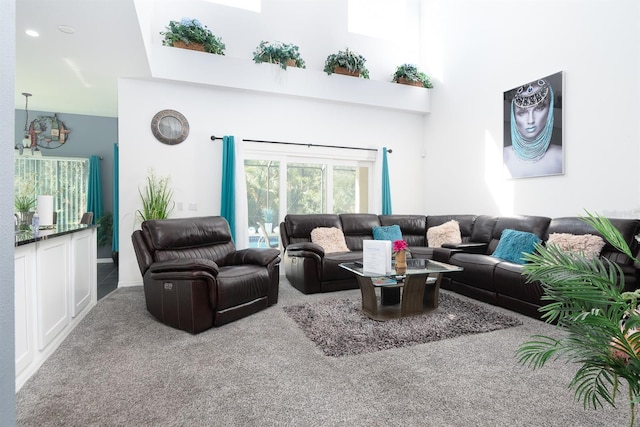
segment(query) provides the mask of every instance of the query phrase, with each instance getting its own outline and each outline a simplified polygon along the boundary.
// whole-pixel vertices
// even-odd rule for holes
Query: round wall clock
[[[184,141],[187,137],[189,133],[189,125],[184,115],[174,110],[162,110],[155,115],[151,122],[151,129],[153,134],[157,140],[165,144],[172,145],[178,144]]]

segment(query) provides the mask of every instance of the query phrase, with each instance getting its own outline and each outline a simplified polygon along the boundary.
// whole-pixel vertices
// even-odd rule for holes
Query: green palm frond
[[[605,404],[614,406],[621,378],[628,383],[631,427],[635,420],[635,405],[640,402],[640,312],[637,308],[640,291],[624,292],[624,275],[620,267],[606,258],[587,258],[581,254],[564,252],[555,245],[537,245],[535,253],[525,256],[527,263],[522,270],[529,282],[540,282],[545,294],[540,298],[548,303],[539,309],[545,321],[555,324],[567,334],[558,339],[539,335],[532,336],[530,340],[520,345],[516,353],[519,363],[532,368],[542,367],[551,358],[563,358],[579,367],[570,385],[576,399],[583,402],[584,407],[600,408]],[[581,219],[590,225],[618,250],[636,261],[622,235],[607,218],[593,215],[587,212],[588,216]]]
[[[586,217],[579,217],[585,222],[593,227],[597,231],[604,236],[606,236],[606,240],[613,246],[621,252],[625,253],[629,257],[637,262],[640,262],[634,256],[619,230],[614,226],[608,218],[592,214],[586,211],[587,215]]]

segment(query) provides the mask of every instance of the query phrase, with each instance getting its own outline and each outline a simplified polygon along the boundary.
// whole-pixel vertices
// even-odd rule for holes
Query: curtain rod
[[[345,146],[327,145],[319,144],[303,143],[287,142],[273,141],[261,140],[247,139],[243,139],[243,141],[252,142],[263,143],[276,144],[291,145],[313,147],[336,148],[347,149],[360,150],[373,151],[377,152],[379,150],[371,148],[351,147]],[[222,140],[223,138],[212,135],[211,138],[212,141],[218,140]],[[387,153],[392,153],[392,149],[387,149]]]

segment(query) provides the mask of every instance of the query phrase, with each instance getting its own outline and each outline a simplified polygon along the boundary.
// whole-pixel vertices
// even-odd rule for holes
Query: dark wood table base
[[[369,317],[375,320],[383,321],[437,310],[438,306],[440,284],[442,273],[432,273],[430,274],[407,275],[403,286],[380,286],[381,292],[380,303],[378,303],[375,287],[370,277],[357,276],[362,296],[362,310]],[[433,279],[427,281],[428,277]]]

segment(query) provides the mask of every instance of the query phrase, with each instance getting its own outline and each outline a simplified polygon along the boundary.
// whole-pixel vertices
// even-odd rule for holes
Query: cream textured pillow
[[[582,252],[586,258],[590,258],[599,256],[601,251],[605,245],[605,241],[599,236],[590,234],[578,235],[563,233],[551,233],[548,238],[547,245],[554,244],[558,246],[562,250],[568,252],[578,253]]]
[[[350,251],[346,244],[344,234],[342,230],[335,227],[319,227],[311,230],[311,241],[321,246],[325,253],[342,252],[346,252]]]
[[[427,231],[427,239],[429,247],[441,247],[445,243],[460,243],[462,242],[459,224],[456,220],[451,220],[438,226],[430,227]]]

